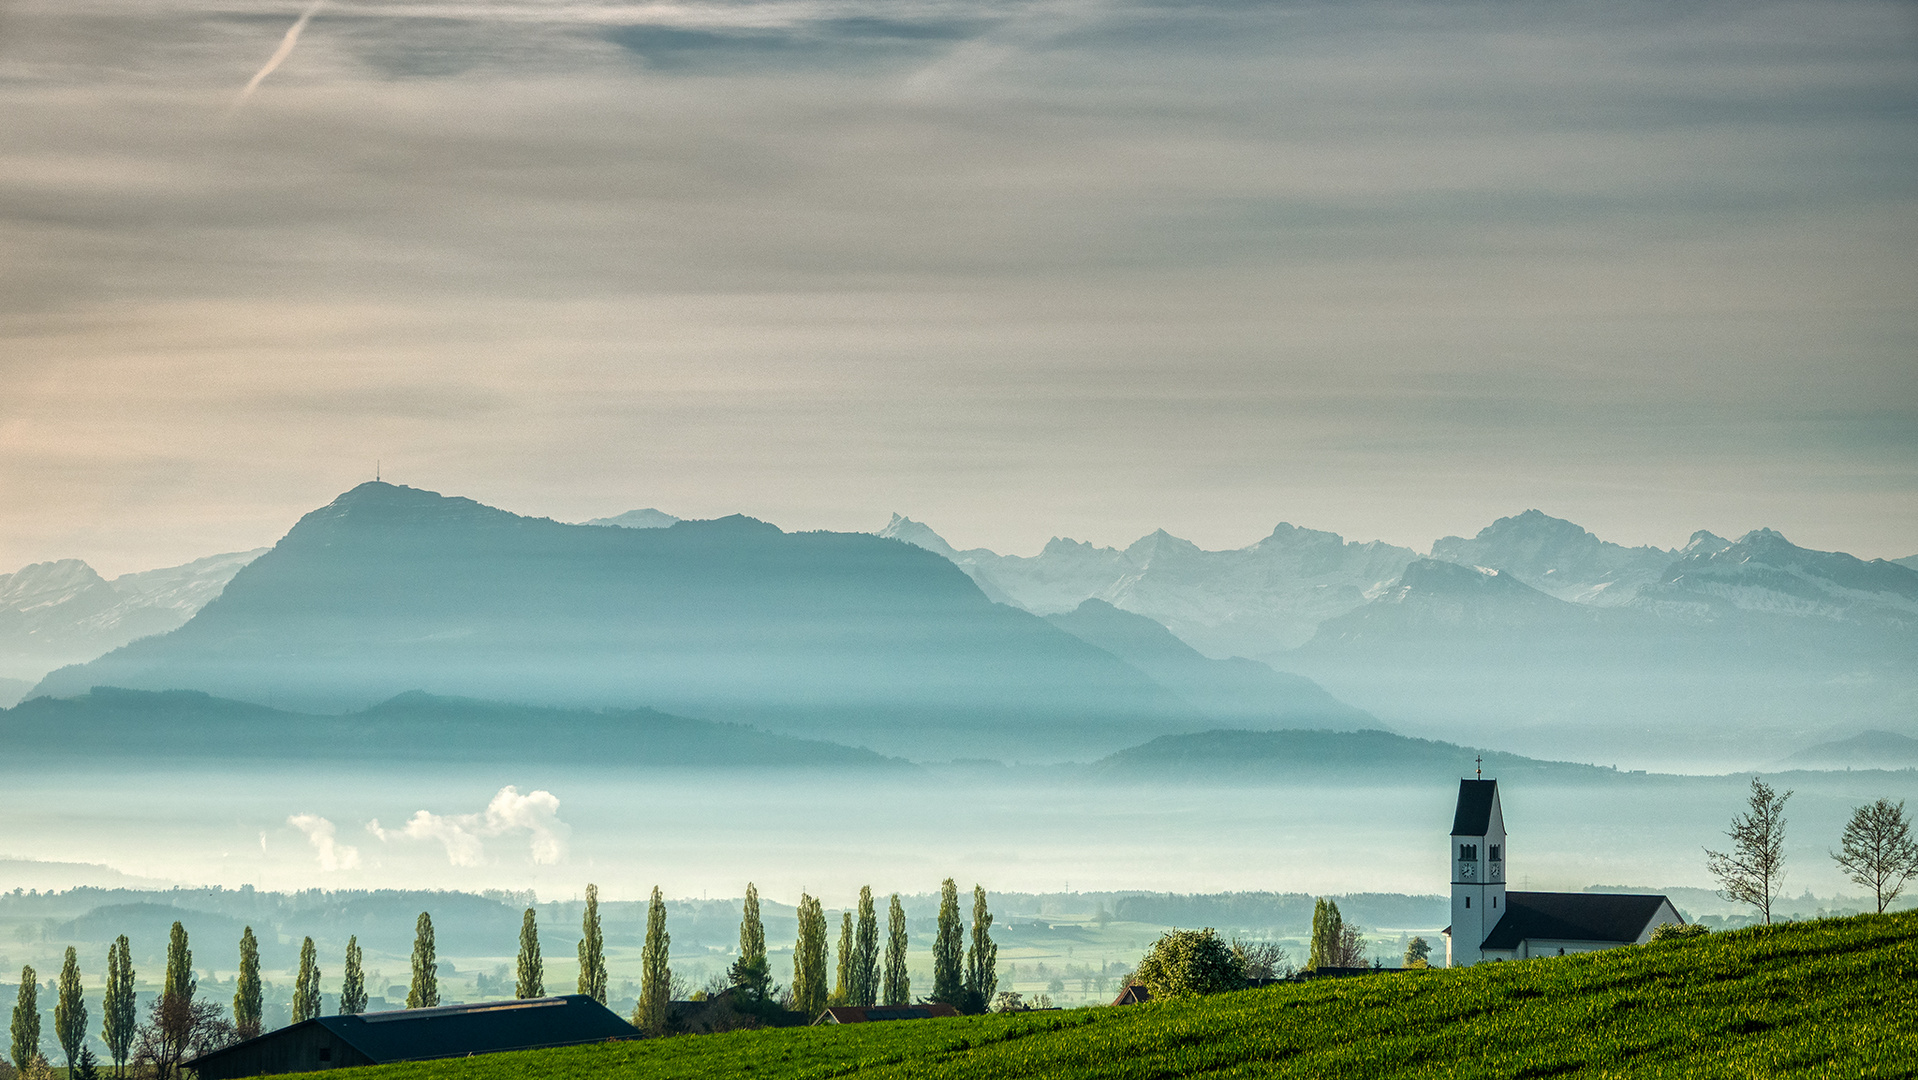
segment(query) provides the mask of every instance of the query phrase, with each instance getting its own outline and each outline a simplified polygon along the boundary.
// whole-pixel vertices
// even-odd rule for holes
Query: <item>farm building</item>
[[[204,1055],[185,1064],[203,1080],[235,1080],[242,1077],[452,1057],[639,1037],[639,1032],[589,995],[570,995],[433,1008],[317,1017]]]
[[[815,1026],[822,1024],[844,1024],[934,1018],[956,1017],[962,1015],[954,1005],[943,1003],[924,1003],[919,1005],[858,1007],[846,1006],[828,1007],[815,1022]]]
[[[1150,991],[1144,985],[1134,983],[1125,986],[1111,1004],[1115,1006],[1137,1004],[1150,1000]]]
[[[1649,940],[1651,934],[1661,923],[1683,924],[1684,920],[1666,896],[1607,893],[1512,892],[1507,890],[1506,835],[1496,780],[1464,779],[1461,784],[1450,841],[1452,870],[1452,925],[1445,929],[1448,966],[1466,966],[1485,961],[1512,960],[1609,949]]]

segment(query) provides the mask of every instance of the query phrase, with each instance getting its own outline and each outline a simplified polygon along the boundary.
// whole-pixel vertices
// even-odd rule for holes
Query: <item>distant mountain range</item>
[[[1918,730],[1918,570],[1896,562],[1801,549],[1767,528],[1730,540],[1699,531],[1683,549],[1629,548],[1601,540],[1579,526],[1534,510],[1496,521],[1471,539],[1443,537],[1428,557],[1389,544],[1350,544],[1337,535],[1281,525],[1267,539],[1234,551],[1209,552],[1159,531],[1120,551],[1057,538],[1031,559],[954,549],[927,526],[896,515],[881,533],[936,551],[973,576],[989,594],[1051,616],[1091,599],[1153,619],[1210,657],[1247,656],[1306,677],[1396,729],[1602,759],[1614,756],[1707,768],[1755,762],[1849,727]]]
[[[1349,543],[1337,534],[1279,524],[1270,536],[1247,547],[1228,551],[1205,551],[1160,529],[1120,551],[1056,537],[1036,557],[1002,556],[985,549],[957,551],[925,525],[897,515],[878,535],[900,539],[948,558],[974,578],[989,596],[1043,615],[1069,611],[1091,598],[1152,618],[1207,655],[1262,657],[1306,642],[1324,620],[1354,609],[1391,584],[1418,553],[1382,542]]]
[[[1153,735],[1232,722],[1351,722],[1357,714],[1302,678],[1241,681],[1243,693],[1268,698],[1216,717],[1110,652],[1021,609],[994,603],[948,561],[909,545],[864,534],[792,533],[744,516],[631,530],[525,518],[467,500],[376,482],[360,486],[306,517],[184,626],[49,675],[33,693],[69,697],[101,685],[150,690],[194,689],[227,698],[316,712],[357,710],[407,690],[570,707],[639,707],[918,756],[1065,757],[1114,749]],[[1181,684],[1192,690],[1205,681],[1195,670]]]
[[[122,575],[108,581],[83,561],[71,559],[32,564],[10,574],[0,574],[0,678],[33,681],[59,666],[86,661],[143,636],[169,631],[181,625],[219,593],[238,570],[267,550],[263,549],[210,556],[179,566]]]
[[[78,664],[49,674],[32,692],[72,696],[95,686],[194,691],[323,714],[362,709],[409,690],[568,708],[648,708],[927,759],[1083,757],[1157,736],[1216,728],[1387,728],[1532,752],[1708,769],[1756,764],[1863,728],[1918,734],[1918,569],[1801,548],[1762,528],[1733,541],[1700,531],[1681,550],[1619,546],[1535,509],[1435,543],[1430,554],[1283,524],[1246,549],[1210,552],[1160,530],[1121,550],[1056,538],[1032,558],[953,548],[928,526],[896,515],[880,535],[787,532],[747,517],[688,522],[651,508],[572,526],[376,482],[308,515],[267,554],[241,553],[106,582],[80,562],[43,563],[0,579],[0,640],[25,678],[36,670],[25,649],[57,641]]]

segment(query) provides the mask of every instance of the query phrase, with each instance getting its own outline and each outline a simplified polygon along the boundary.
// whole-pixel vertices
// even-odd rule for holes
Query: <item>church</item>
[[[1496,780],[1464,779],[1461,783],[1450,840],[1453,873],[1451,892],[1451,925],[1445,929],[1447,966],[1465,966],[1487,961],[1514,960],[1615,948],[1647,941],[1660,924],[1685,922],[1669,899],[1662,895],[1518,892],[1507,890],[1506,835]]]

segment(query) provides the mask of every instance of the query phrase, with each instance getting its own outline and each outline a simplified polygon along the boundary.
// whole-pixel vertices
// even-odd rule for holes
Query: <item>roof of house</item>
[[[591,996],[569,995],[531,999],[498,1001],[425,1009],[397,1010],[354,1015],[325,1016],[277,1030],[197,1058],[203,1062],[263,1040],[282,1038],[308,1025],[319,1025],[377,1063],[438,1058],[639,1037],[639,1032]]]
[[[1141,984],[1128,984],[1112,1002],[1114,1006],[1140,1003],[1150,1000],[1150,993],[1147,987]]]
[[[1630,894],[1506,892],[1506,911],[1482,945],[1486,949],[1513,949],[1524,940],[1558,940],[1620,943],[1637,941],[1662,906],[1668,902],[1666,896]]]
[[[1451,836],[1484,836],[1489,830],[1491,812],[1497,795],[1497,780],[1462,779]]]
[[[835,1006],[827,1008],[815,1023],[855,1023],[950,1017],[961,1016],[960,1011],[953,1005],[946,1003],[923,1003],[903,1006],[873,1006],[869,1007]]]

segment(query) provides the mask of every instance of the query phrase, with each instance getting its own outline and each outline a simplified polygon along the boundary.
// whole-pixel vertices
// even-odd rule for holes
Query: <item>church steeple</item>
[[[1505,832],[1496,780],[1462,779],[1449,844],[1449,859],[1452,865],[1452,923],[1447,946],[1449,966],[1466,966],[1481,960],[1481,946],[1505,912]]]

